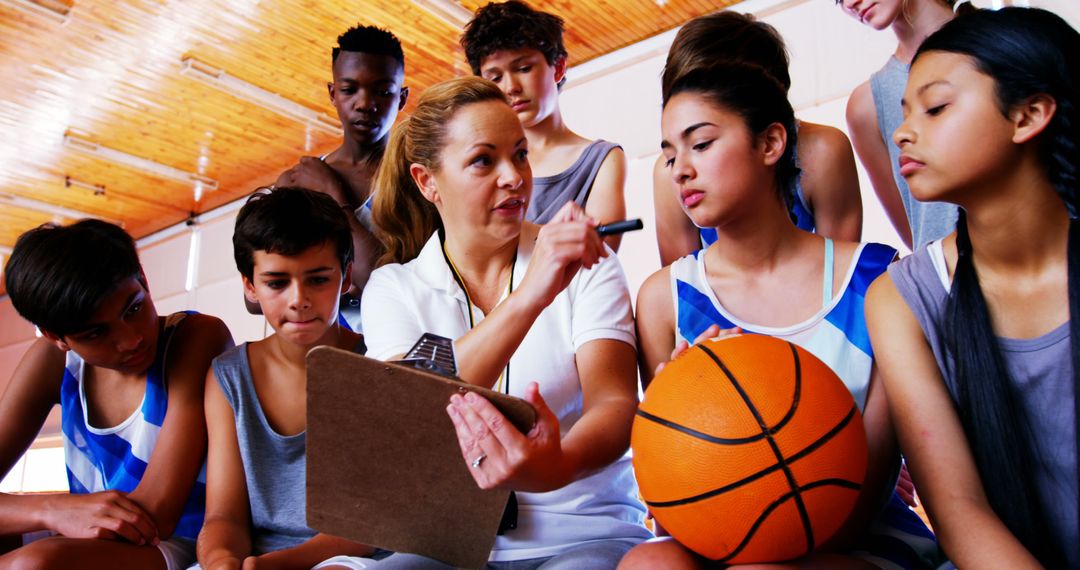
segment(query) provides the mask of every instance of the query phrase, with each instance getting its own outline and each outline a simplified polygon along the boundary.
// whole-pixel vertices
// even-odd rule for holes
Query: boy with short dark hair
[[[382,156],[389,133],[398,113],[406,105],[409,89],[403,86],[405,58],[400,41],[390,32],[373,26],[355,26],[339,36],[337,46],[332,49],[332,82],[327,84],[328,92],[342,125],[344,138],[341,146],[322,157],[302,157],[298,163],[279,177],[275,187],[297,186],[328,194],[343,208],[353,213],[350,224],[356,251],[371,252],[372,257],[359,256],[354,262],[351,278],[353,292],[351,301],[346,303],[350,326],[359,329],[358,299],[379,252],[371,217],[372,180]]]
[[[85,220],[66,227],[44,226],[21,235],[5,268],[5,283],[15,309],[44,335],[28,349],[0,401],[0,474],[6,474],[31,444],[54,404],[60,404],[70,494],[26,496],[0,494],[0,535],[47,530],[59,536],[36,541],[1,557],[0,567],[55,568],[185,568],[194,558],[194,541],[203,522],[205,481],[200,472],[206,453],[203,382],[212,358],[233,344],[227,328],[218,318],[182,312],[158,317],[133,241],[121,228],[98,220]]]
[[[547,222],[569,201],[574,201],[601,223],[622,220],[626,214],[624,191],[627,161],[620,146],[604,140],[591,141],[571,131],[562,118],[558,100],[559,90],[565,79],[567,52],[563,43],[563,20],[555,15],[535,10],[519,0],[500,3],[490,3],[477,10],[472,21],[467,24],[460,41],[474,74],[495,82],[506,95],[524,128],[528,142],[529,160],[533,174],[533,191],[526,215],[528,221],[542,224]],[[619,245],[621,236],[607,236],[604,241],[616,251]]]
[[[253,195],[238,214],[234,236],[234,255],[248,300],[259,304],[274,333],[263,340],[242,344],[215,359],[206,380],[206,413],[209,438],[206,523],[198,543],[199,561],[206,570],[258,567],[323,568],[363,568],[367,556],[378,555],[371,547],[315,532],[306,525],[306,353],[313,347],[324,345],[365,353],[364,338],[338,323],[339,296],[348,289],[353,250],[348,216],[328,195],[299,188],[281,188]]]

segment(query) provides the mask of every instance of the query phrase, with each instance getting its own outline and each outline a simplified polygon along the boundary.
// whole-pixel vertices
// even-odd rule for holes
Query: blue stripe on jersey
[[[348,331],[353,332],[351,327],[345,317],[343,312],[339,311],[337,322],[343,329]]]
[[[872,358],[873,353],[865,318],[865,294],[871,283],[882,273],[886,271],[888,265],[896,255],[895,249],[881,244],[869,243],[864,246],[862,252],[848,286],[839,302],[826,316],[826,320],[844,332],[850,342],[860,350]]]
[[[679,305],[677,312],[677,332],[691,344],[695,339],[711,325],[716,324],[723,328],[732,328],[736,326],[719,313],[709,298],[690,284],[680,280],[676,280]]]

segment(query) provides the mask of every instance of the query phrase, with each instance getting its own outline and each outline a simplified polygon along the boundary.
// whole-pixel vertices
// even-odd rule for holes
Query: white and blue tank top
[[[190,313],[180,312],[167,316],[159,338],[155,360],[147,372],[145,392],[139,408],[119,425],[107,428],[91,427],[86,418],[86,395],[83,381],[85,362],[73,351],[68,351],[64,374],[61,386],[62,430],[69,487],[72,494],[85,494],[113,490],[130,493],[138,486],[145,472],[167,412],[167,382],[164,376],[170,344],[178,325]],[[188,497],[174,533],[175,537],[195,540],[203,523],[206,487],[205,462]]]
[[[765,327],[746,322],[734,316],[721,304],[708,284],[704,262],[704,250],[684,257],[673,263],[670,268],[671,284],[676,321],[676,339],[691,343],[710,325],[716,324],[725,329],[739,327],[746,333],[763,334],[787,340],[801,346],[830,366],[848,388],[861,411],[865,403],[873,362],[873,354],[865,321],[864,300],[869,285],[884,271],[897,254],[893,248],[875,243],[859,244],[839,291],[833,293],[833,240],[825,239],[826,253],[824,267],[822,308],[806,321],[786,327]]]

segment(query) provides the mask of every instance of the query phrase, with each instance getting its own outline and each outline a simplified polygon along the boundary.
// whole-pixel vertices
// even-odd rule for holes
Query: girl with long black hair
[[[1042,10],[1020,8],[978,12],[952,20],[924,42],[915,57],[904,97],[905,120],[893,136],[901,150],[900,169],[917,199],[952,202],[961,208],[956,232],[921,249],[895,265],[870,288],[867,299],[870,334],[902,449],[945,553],[961,568],[1076,567],[1080,564],[1077,476],[1077,363],[1080,358],[1080,320],[1070,318],[1080,307],[1080,228],[1076,223],[1080,153],[1077,108],[1080,98],[1080,35],[1059,17]]]

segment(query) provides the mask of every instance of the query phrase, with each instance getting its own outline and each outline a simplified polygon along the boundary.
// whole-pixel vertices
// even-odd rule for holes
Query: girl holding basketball
[[[715,228],[718,238],[714,244],[651,275],[642,286],[638,299],[638,331],[642,378],[647,384],[657,366],[669,359],[677,343],[688,343],[736,327],[751,333],[769,334],[798,344],[828,364],[849,388],[864,416],[870,448],[869,469],[850,528],[866,534],[831,544],[833,552],[859,544],[858,554],[816,554],[796,562],[845,567],[889,566],[921,567],[936,548],[933,537],[896,496],[884,507],[900,462],[882,389],[875,379],[873,354],[866,339],[862,300],[866,287],[894,259],[895,251],[883,245],[836,241],[797,229],[790,216],[792,177],[799,175],[792,156],[795,143],[793,112],[782,85],[755,66],[729,64],[693,71],[675,81],[663,106],[662,145],[674,189],[685,211],[697,226]],[[622,563],[626,568],[663,567],[697,567],[707,563],[672,539],[662,539],[636,547]]]
[[[915,55],[904,99],[905,120],[892,136],[901,150],[900,168],[917,199],[952,202],[961,208],[956,232],[931,243],[895,265],[872,285],[867,297],[869,331],[877,353],[899,439],[946,554],[961,568],[1079,567],[1080,549],[1077,455],[1077,387],[1080,383],[1080,320],[1073,318],[1080,309],[1080,230],[1075,219],[1080,203],[1080,114],[1080,35],[1059,17],[1043,10],[1010,8],[961,16],[927,39]]]

